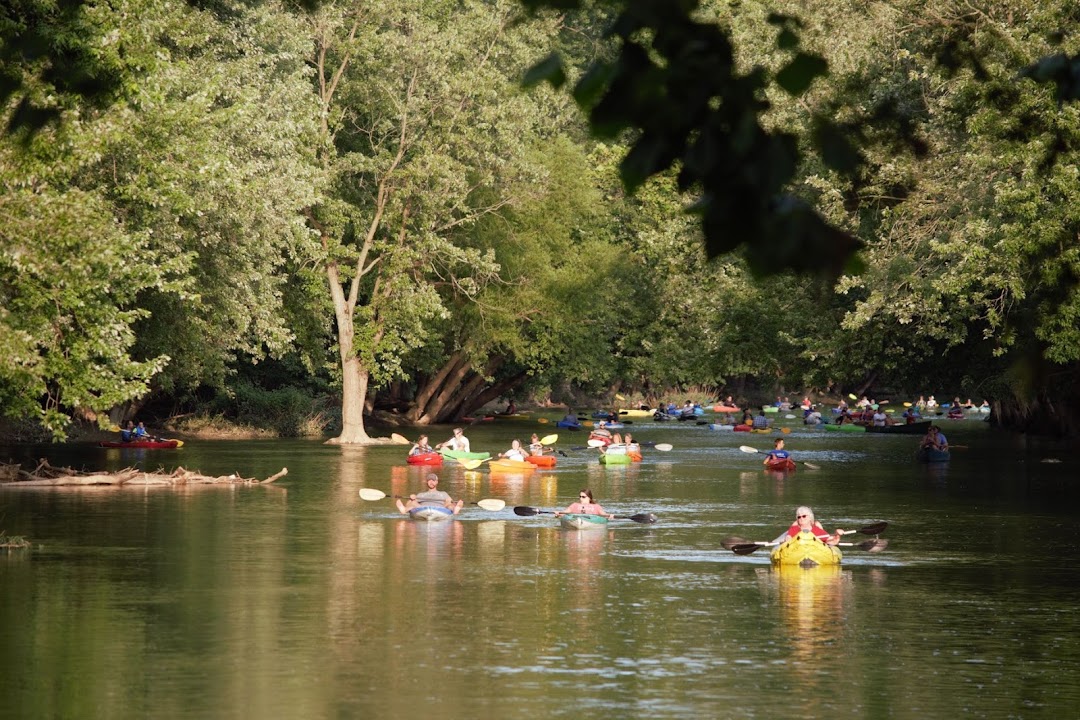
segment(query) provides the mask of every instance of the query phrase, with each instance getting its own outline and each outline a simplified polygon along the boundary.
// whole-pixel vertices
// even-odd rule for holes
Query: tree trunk
[[[443,389],[449,375],[463,363],[463,354],[459,351],[453,354],[436,374],[425,382],[419,383],[413,405],[406,414],[407,418],[416,424],[428,424],[436,421],[440,414],[440,407],[433,407],[432,399],[437,391]]]
[[[343,360],[342,430],[339,436],[328,441],[329,444],[343,444],[366,443],[371,441],[364,427],[364,410],[367,393],[369,374],[357,357],[353,356]]]
[[[425,404],[424,413],[416,420],[417,424],[426,425],[437,421],[440,415],[440,411],[447,403],[471,368],[471,364],[461,358],[456,358],[455,365],[445,376],[442,386],[430,401]]]

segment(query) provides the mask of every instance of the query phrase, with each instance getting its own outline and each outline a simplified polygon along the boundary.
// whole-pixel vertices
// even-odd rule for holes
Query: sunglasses
[[[588,496],[583,494],[581,495],[579,495],[579,499],[588,499]]]
[[[802,519],[810,517],[807,515],[797,515],[797,519]]]

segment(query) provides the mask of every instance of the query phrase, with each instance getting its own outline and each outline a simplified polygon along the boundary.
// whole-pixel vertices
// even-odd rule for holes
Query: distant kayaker
[[[624,442],[627,454],[630,455],[633,461],[640,462],[642,459],[640,444],[633,439],[632,434],[628,432],[624,437]]]
[[[434,473],[429,473],[426,478],[427,491],[410,495],[408,501],[404,503],[399,499],[395,501],[401,514],[408,514],[410,510],[424,506],[444,507],[452,510],[454,514],[458,514],[463,506],[464,500],[459,500],[455,503],[448,493],[438,490],[439,477]]]
[[[555,512],[556,518],[564,514],[588,514],[604,516],[610,519],[614,519],[614,514],[607,513],[599,504],[594,502],[591,489],[584,489],[579,492],[579,498],[577,502],[571,504],[564,510]]]
[[[874,427],[884,427],[889,424],[888,421],[888,417],[882,408],[879,406],[877,410],[875,410],[872,416],[872,423]]]
[[[914,407],[908,407],[901,416],[904,418],[906,424],[911,424],[915,423],[918,418],[918,413]]]
[[[437,445],[435,449],[446,447],[452,450],[457,451],[470,452],[470,443],[467,437],[463,435],[463,428],[455,428],[453,431],[453,436],[448,440]]]
[[[923,439],[920,448],[930,448],[944,452],[948,450],[948,442],[945,436],[937,425],[931,425]]]
[[[752,425],[754,429],[767,429],[769,426],[769,422],[765,415],[764,411],[762,409],[753,419]]]
[[[146,429],[143,422],[139,422],[138,424],[132,432],[132,439],[138,440],[145,439],[149,437],[148,431]]]
[[[512,440],[511,448],[505,452],[499,454],[498,456],[506,459],[524,462],[526,459],[527,455],[519,439]]]
[[[517,412],[516,402],[511,398],[508,405],[503,414],[508,415],[516,414]]]
[[[845,531],[838,529],[831,536],[816,519],[812,510],[804,505],[796,509],[796,518],[794,523],[783,533],[774,540],[772,544],[779,544],[797,536],[801,532],[812,532],[819,540],[828,545],[836,545]]]
[[[569,408],[567,413],[562,420],[563,423],[577,425],[575,424],[579,424],[578,418],[571,408]]]
[[[533,433],[531,437],[529,448],[530,455],[535,456],[542,456],[544,452],[544,446],[541,442],[537,434]]]
[[[588,440],[599,440],[605,445],[611,444],[613,440],[611,431],[607,429],[605,421],[599,421],[594,429],[590,433]]]
[[[126,427],[120,431],[121,433],[121,438],[122,442],[129,442],[134,439],[135,427],[133,422],[129,420]]]
[[[789,459],[790,457],[790,453],[784,449],[785,443],[783,438],[777,438],[774,442],[774,449],[767,454],[763,463],[764,465],[768,465],[771,462]]]
[[[823,424],[822,414],[814,407],[812,407],[804,419],[804,424],[811,425]]]
[[[411,448],[409,452],[409,456],[413,456],[423,454],[431,453],[434,451],[429,444],[429,440],[427,435],[421,435],[416,442]]]

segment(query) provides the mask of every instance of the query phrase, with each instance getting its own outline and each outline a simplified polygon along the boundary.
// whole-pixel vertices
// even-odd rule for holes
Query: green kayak
[[[459,451],[443,448],[438,451],[446,458],[453,459],[480,460],[485,460],[490,458],[490,453],[484,452],[475,452]]]
[[[866,427],[851,423],[847,423],[840,425],[830,424],[822,425],[823,428],[828,431],[852,432],[859,433],[866,432]]]

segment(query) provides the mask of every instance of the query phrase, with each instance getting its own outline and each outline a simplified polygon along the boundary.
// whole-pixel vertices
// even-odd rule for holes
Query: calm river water
[[[928,467],[912,460],[918,438],[794,431],[787,438],[796,459],[821,466],[773,477],[740,444],[771,448],[772,438],[681,424],[636,423],[638,439],[672,443],[672,452],[648,451],[640,466],[604,468],[577,434],[563,431],[559,467],[524,478],[443,466],[441,488],[468,499],[503,498],[505,511],[468,507],[456,522],[427,525],[400,517],[389,499],[364,503],[356,491],[365,486],[400,495],[421,489],[425,469],[407,467],[402,446],[342,450],[313,441],[191,442],[176,451],[101,450],[87,446],[1,448],[0,458],[98,467],[192,468],[206,473],[266,477],[286,466],[290,473],[270,487],[0,490],[0,529],[33,540],[33,549],[0,554],[0,718],[409,718],[431,713],[440,718],[956,718],[1063,718],[1080,713],[1080,630],[1076,464],[1061,448],[995,432],[972,420],[943,425],[956,449],[949,464]],[[850,547],[840,569],[776,570],[764,550],[742,558],[720,548],[726,535],[768,541],[788,525],[798,504],[809,504],[829,529],[887,520],[888,550],[873,555]],[[652,510],[661,520],[653,526],[615,520],[607,531],[564,531],[547,515],[517,517],[511,506],[563,507],[584,487],[619,515]],[[499,420],[468,428],[475,449],[504,450],[512,438],[553,431],[553,425]],[[432,441],[449,438],[449,428],[436,428]]]

